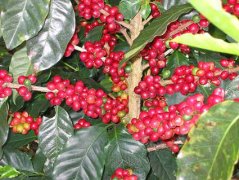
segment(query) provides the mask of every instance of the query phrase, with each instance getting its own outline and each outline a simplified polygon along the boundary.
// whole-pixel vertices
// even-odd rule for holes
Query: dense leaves
[[[43,25],[48,13],[50,0],[35,1],[33,0],[21,0],[23,1],[13,0],[9,1],[7,0],[3,0],[3,4],[4,6],[2,15],[1,20],[2,18],[2,25],[3,37],[6,43],[7,48],[12,49],[18,46],[19,45],[24,41],[29,39],[33,37],[39,32]]]
[[[238,112],[239,104],[232,101],[227,101],[213,107],[206,113],[201,116],[197,125],[189,134],[189,140],[185,144],[180,152],[178,156],[178,164],[179,168],[178,173],[178,178],[187,179],[229,179],[232,175],[234,163],[238,160],[239,152],[239,133],[238,129],[239,125],[239,117]]]
[[[96,126],[80,130],[73,136],[67,141],[66,145],[61,154],[57,157],[54,169],[53,174],[54,179],[72,179],[79,180],[86,179],[84,180],[98,179],[102,176],[105,160],[107,155],[104,149],[107,143],[108,139],[107,134],[106,127]]]
[[[38,71],[47,69],[56,64],[62,57],[65,51],[66,47],[72,36],[75,30],[75,22],[74,13],[71,2],[67,0],[52,0],[49,14],[47,18],[43,27],[38,35],[27,42],[28,55],[34,64],[34,66]],[[60,27],[68,28],[64,31]]]

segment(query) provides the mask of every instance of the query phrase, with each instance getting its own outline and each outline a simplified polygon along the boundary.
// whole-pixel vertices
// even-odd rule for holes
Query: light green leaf
[[[135,174],[140,178],[138,179],[146,179],[146,177],[150,169],[149,164],[149,162],[147,156],[147,151],[145,147],[142,143],[139,142],[134,140],[130,134],[126,131],[124,127],[120,126],[114,126],[112,130],[111,135],[110,140],[107,146],[108,154],[105,167],[105,178],[103,179],[108,179],[112,175],[116,168],[120,167],[123,168],[131,168]]]
[[[141,3],[141,0],[122,0],[119,5],[119,9],[122,14],[123,14],[125,19],[128,20],[132,19],[137,13],[139,11]]]
[[[108,141],[107,130],[106,132],[106,127],[93,126],[88,128],[82,129],[76,132],[77,133],[67,141],[66,145],[61,154],[57,157],[53,173],[53,179],[60,179],[83,180],[96,180],[101,179],[107,154],[104,149]]]
[[[134,42],[132,46],[129,51],[125,54],[125,56],[124,60],[121,61],[120,65],[121,65],[128,61],[142,50],[148,43],[152,42],[155,37],[158,36],[162,35],[166,31],[168,24],[175,21],[176,20],[182,15],[191,11],[192,10],[192,6],[188,4],[184,4],[186,5],[182,5],[173,7],[164,13],[158,18],[152,21],[149,26],[148,26],[143,30],[142,31],[139,36]]]
[[[209,50],[218,52],[231,54],[235,55],[239,55],[239,43],[228,43],[220,39],[217,39],[213,37],[209,34],[207,33],[201,34],[197,34],[195,35],[187,33],[177,37],[172,40],[174,42],[176,42],[188,45],[194,47]]]
[[[206,113],[202,114],[197,124],[191,131],[189,134],[189,139],[185,144],[181,150],[177,158],[178,167],[178,171],[177,178],[180,179],[207,180],[226,179],[230,179],[232,175],[233,171],[234,165],[237,161],[239,157],[239,133],[238,129],[239,125],[239,115],[238,111],[239,107],[239,103],[231,101],[226,101],[213,107]]]
[[[145,1],[141,6],[141,10],[140,8],[141,16],[144,18],[142,19],[147,19],[149,16],[151,12],[151,8],[148,0],[143,0]]]
[[[68,43],[73,35],[75,30],[75,16],[71,1],[67,0],[51,0],[50,12],[47,18],[43,27],[38,35],[27,42],[28,55],[34,65],[34,68],[39,71],[47,69],[51,67],[57,63],[62,57],[64,53]]]
[[[39,32],[43,25],[48,13],[50,0],[43,0],[39,1],[31,0],[3,0],[4,2],[4,8],[2,14],[1,12],[2,25],[2,29],[3,37],[6,43],[6,45],[8,49],[12,49],[18,46],[19,45],[23,42],[33,37]]]
[[[39,146],[45,156],[50,160],[54,162],[55,159],[58,155],[62,149],[65,143],[68,139],[73,133],[73,126],[70,118],[68,114],[64,109],[59,106],[55,106],[55,116],[51,118],[44,117],[42,123],[40,127],[39,136]]]
[[[2,147],[5,143],[8,137],[9,127],[7,120],[8,118],[8,111],[9,107],[6,101],[8,100],[6,99],[1,99],[0,97],[0,160],[1,158],[3,153],[2,148]]]
[[[18,77],[22,75],[25,76],[33,73],[33,66],[30,60],[27,55],[27,49],[24,47],[15,53],[12,58],[11,61],[9,68],[9,72],[13,75],[14,82],[17,82]]]
[[[18,171],[14,168],[10,166],[0,166],[0,178],[12,178],[16,177],[21,173]]]
[[[153,172],[153,174],[157,176],[158,178],[158,180],[172,180],[176,179],[176,167],[177,169],[176,162],[176,157],[170,150],[166,149],[164,150],[157,151],[151,152],[149,154],[150,164],[152,168]]]
[[[197,10],[201,13],[212,23],[220,29],[225,33],[234,39],[238,42],[239,42],[239,33],[238,35],[239,29],[239,21],[237,17],[228,13],[223,9],[221,0],[209,0],[211,1],[205,0],[199,0],[201,1],[195,0],[189,0],[189,1],[195,8]]]

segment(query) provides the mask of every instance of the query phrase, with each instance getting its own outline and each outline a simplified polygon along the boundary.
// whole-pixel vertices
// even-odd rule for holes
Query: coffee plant
[[[0,167],[0,179],[10,179],[105,180],[216,180],[239,179],[239,166],[237,162],[239,158],[239,68],[238,64],[239,48],[239,0],[233,0],[111,0],[0,0],[0,7]]]

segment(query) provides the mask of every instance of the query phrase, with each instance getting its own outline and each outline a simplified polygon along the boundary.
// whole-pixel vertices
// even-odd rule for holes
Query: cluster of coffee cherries
[[[64,101],[70,107],[75,111],[83,110],[84,114],[92,118],[96,118],[101,117],[103,122],[106,123],[113,122],[118,123],[123,116],[122,112],[128,112],[127,106],[128,100],[119,98],[113,99],[108,97],[104,91],[100,89],[97,90],[92,88],[92,89],[87,88],[82,81],[77,81],[74,85],[69,83],[71,81],[62,79],[60,76],[54,76],[52,80],[47,83],[47,88],[51,91],[46,93],[46,99],[48,99],[52,105],[60,105]]]
[[[78,5],[78,12],[80,17],[84,17],[83,18],[88,20],[92,18],[92,17],[97,18],[99,18],[101,14],[100,11],[103,7],[104,9],[105,3],[104,5],[104,0],[80,0],[79,4]]]
[[[118,7],[115,6],[111,7],[109,5],[105,5],[104,10],[104,11],[108,13],[106,14],[101,14],[100,19],[101,22],[104,23],[105,23],[105,27],[109,32],[114,33],[118,32],[120,29],[120,25],[115,21],[123,21],[124,19],[124,18],[123,14],[120,13]]]
[[[77,33],[74,33],[74,34],[67,46],[67,48],[66,48],[64,56],[67,57],[69,57],[75,49],[75,47],[74,46],[79,44],[80,41],[78,37]]]
[[[20,86],[17,90],[18,94],[22,97],[24,101],[29,101],[32,97],[31,89],[31,85],[36,83],[37,81],[37,77],[33,74],[26,76],[19,76],[18,79],[18,83],[24,86]]]
[[[113,81],[113,87],[117,87],[121,89],[119,90],[125,90],[127,87],[126,81],[125,81],[128,76],[128,75],[125,69],[126,68],[126,64],[123,64],[121,68],[119,70],[119,66],[120,62],[124,57],[124,52],[120,51],[116,52],[111,52],[107,58],[105,60],[105,65],[103,71],[104,73],[109,75],[110,76],[112,81]],[[115,92],[117,92],[116,90]]]
[[[151,14],[153,18],[156,18],[160,16],[161,14],[156,4],[152,3],[150,3],[151,10]]]
[[[138,177],[135,175],[134,175],[132,170],[130,169],[117,168],[111,177],[111,180],[138,180]]]
[[[23,112],[16,112],[14,113],[10,123],[10,127],[12,128],[13,133],[27,134],[30,130],[32,130],[34,131],[36,135],[38,135],[39,129],[39,127],[42,121],[42,117],[34,118],[28,114],[29,113],[25,111]]]
[[[223,4],[223,7],[225,10],[226,11],[238,17],[239,17],[239,2],[236,0],[227,0],[227,3]]]
[[[104,61],[105,57],[107,54],[107,52],[102,45],[102,43],[98,42],[93,43],[88,41],[84,44],[85,52],[81,52],[80,54],[80,58],[83,63],[84,61],[85,66],[90,69],[94,67],[97,68],[99,68],[104,65]]]
[[[146,60],[147,60],[151,70],[151,72],[154,76],[155,75],[159,73],[160,69],[164,68],[166,65],[166,59],[164,55],[164,53],[166,50],[166,46],[165,42],[161,39],[159,38],[161,37],[156,37],[151,43],[147,44],[147,45],[141,52],[142,57]]]
[[[91,125],[91,123],[87,121],[85,120],[87,119],[81,118],[81,120],[80,118],[74,126],[74,129],[78,130],[84,128],[90,127]]]
[[[12,92],[12,89],[8,87],[6,87],[4,86],[6,82],[7,83],[12,83],[13,79],[11,75],[5,70],[2,70],[1,68],[0,73],[0,98],[4,98],[10,96],[11,96]]]
[[[206,103],[204,103],[204,96],[201,94],[196,94],[188,97],[182,102],[178,104],[167,106],[163,108],[158,107],[151,109],[147,111],[142,111],[140,114],[138,119],[134,118],[131,121],[127,126],[129,133],[131,133],[134,139],[140,141],[144,144],[150,142],[156,142],[160,140],[166,142],[170,145],[178,136],[182,135],[186,135],[192,127],[198,120],[200,116],[200,114],[206,111],[214,105],[224,101],[224,90],[221,88],[216,88],[213,92],[208,98]],[[178,145],[174,144],[169,147],[175,153],[179,151]]]
[[[235,72],[230,73],[230,69],[217,68],[214,62],[198,62],[198,66],[196,67],[192,65],[183,65],[176,68],[171,76],[170,81],[166,84],[162,81],[160,76],[145,76],[143,80],[137,86],[134,91],[135,93],[140,95],[144,99],[154,98],[157,96],[163,96],[166,94],[172,95],[178,92],[184,95],[195,92],[198,85],[205,85],[209,83],[218,86],[221,84],[221,79],[224,80],[228,79],[232,80],[239,75]],[[223,67],[232,68],[234,67],[235,61],[231,59],[228,60],[223,58],[220,62]]]

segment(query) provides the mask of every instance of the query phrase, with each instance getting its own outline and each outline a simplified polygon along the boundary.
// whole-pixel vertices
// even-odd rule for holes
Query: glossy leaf
[[[64,109],[59,106],[55,106],[55,116],[51,118],[44,117],[41,125],[38,138],[39,138],[39,146],[41,149],[43,153],[49,160],[54,161],[55,159],[61,151],[65,143],[68,139],[73,133],[73,126],[70,118],[68,114]]]
[[[170,150],[164,149],[166,150],[162,150],[151,152],[149,154],[150,164],[152,168],[153,172],[154,175],[158,177],[158,180],[172,180],[176,179],[176,175],[175,177],[177,165],[176,164],[176,157]]]
[[[103,30],[104,28],[104,26],[98,26],[94,28],[87,34],[86,39],[86,41],[90,41],[92,42],[99,41],[101,39]]]
[[[184,4],[186,5],[182,5],[174,7],[173,7],[164,13],[158,18],[152,21],[149,26],[148,26],[143,30],[142,31],[139,36],[134,42],[132,46],[129,51],[125,54],[125,56],[124,60],[121,61],[121,65],[126,62],[137,54],[149,43],[157,36],[163,35],[162,34],[166,31],[168,24],[175,21],[176,20],[182,15],[191,11],[192,10],[192,6],[188,4]]]
[[[8,49],[12,49],[16,47],[26,40],[28,40],[36,35],[40,30],[41,29],[48,14],[50,0],[43,0],[39,1],[29,0],[20,0],[22,1],[16,0],[3,0],[4,2],[4,8],[3,10],[1,20],[2,18],[2,27],[3,37],[6,43],[6,45]]]
[[[239,157],[239,133],[238,129],[239,125],[239,115],[238,111],[239,107],[239,103],[231,101],[226,101],[213,107],[206,113],[202,114],[197,124],[191,131],[189,134],[189,139],[185,144],[179,153],[177,162],[179,167],[178,172],[177,179],[192,179],[197,180],[202,179],[206,180],[213,179],[230,179],[233,171],[234,165],[237,161]]]
[[[225,87],[225,95],[226,99],[230,99],[239,98],[239,88],[238,90],[239,82],[239,77],[236,77],[233,81],[229,81],[231,82]]]
[[[5,145],[5,147],[10,148],[18,148],[23,146],[37,139],[37,136],[33,133],[35,132],[31,131],[29,133],[25,135],[19,134],[18,134],[11,132],[9,134],[8,140]]]
[[[16,177],[21,173],[19,172],[14,168],[10,166],[0,166],[0,179],[5,178],[12,178]]]
[[[106,127],[94,126],[77,131],[75,135],[70,138],[67,142],[65,147],[61,154],[57,158],[55,164],[53,175],[54,179],[60,179],[91,180],[101,179],[107,154],[104,149],[108,141],[108,135],[107,137]]]
[[[141,0],[122,0],[121,2],[120,0],[119,8],[120,12],[124,15],[124,19],[129,20],[131,19],[136,15],[140,8],[141,4]]]
[[[28,54],[33,63],[35,68],[40,71],[40,70],[44,70],[49,68],[56,64],[62,57],[64,53],[68,43],[73,35],[75,28],[75,17],[71,2],[68,0],[52,0],[51,2],[50,11],[48,16],[43,27],[38,35],[27,42]]]
[[[188,45],[194,47],[208,50],[218,52],[236,55],[239,55],[239,43],[228,43],[220,39],[215,38],[211,36],[211,35],[207,33],[201,34],[197,34],[195,35],[187,33],[188,34],[184,34],[173,39],[172,41]]]
[[[132,169],[134,173],[138,175],[139,179],[146,179],[146,177],[150,169],[149,164],[149,162],[147,156],[147,152],[145,146],[139,142],[134,140],[130,134],[126,131],[124,127],[116,126],[114,126],[112,130],[110,140],[107,146],[108,154],[105,167],[105,179],[109,178],[113,173],[115,169],[119,167],[124,168],[130,168]]]
[[[22,152],[18,150],[13,150],[8,148],[4,148],[4,154],[2,160],[0,162],[1,165],[9,165],[17,169],[17,170],[24,171],[34,172],[34,170],[31,161],[30,157],[25,153]]]
[[[0,160],[1,158],[3,153],[2,148],[2,147],[5,143],[7,139],[8,136],[9,126],[7,121],[8,117],[8,109],[9,109],[8,105],[6,101],[8,99],[0,99]]]
[[[200,0],[202,1],[194,0],[189,0],[189,1],[195,8],[197,10],[203,14],[209,21],[220,29],[225,33],[231,37],[238,42],[239,42],[239,37],[238,33],[239,29],[239,21],[237,17],[228,13],[223,9],[221,0],[209,0],[211,1],[205,0]]]

